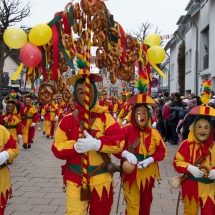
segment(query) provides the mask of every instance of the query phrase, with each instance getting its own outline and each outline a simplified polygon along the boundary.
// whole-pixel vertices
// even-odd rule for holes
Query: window
[[[184,70],[188,71],[188,52],[186,52],[185,61],[185,67],[186,69]]]
[[[192,49],[190,49],[189,52],[189,61],[188,62],[189,66],[188,70],[190,71],[191,70],[192,60]]]

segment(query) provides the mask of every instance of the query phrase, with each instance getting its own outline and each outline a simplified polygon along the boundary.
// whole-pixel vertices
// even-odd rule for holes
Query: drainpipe
[[[167,55],[169,59],[168,58],[169,62],[169,66],[168,77],[168,87],[169,91],[168,89],[170,95],[170,57],[168,53],[166,51],[166,55]]]
[[[187,14],[186,16],[191,22],[195,27],[196,29],[196,57],[195,62],[196,60],[195,64],[196,62],[196,70],[194,78],[194,80],[196,80],[195,90],[195,94],[198,95],[198,27],[191,17],[190,14]]]

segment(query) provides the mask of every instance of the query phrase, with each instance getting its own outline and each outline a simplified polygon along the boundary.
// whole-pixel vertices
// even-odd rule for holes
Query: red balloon
[[[42,54],[38,47],[34,45],[31,43],[26,43],[22,48],[20,52],[20,57],[21,61],[25,66],[30,67],[34,67],[36,66],[41,62],[42,58]]]

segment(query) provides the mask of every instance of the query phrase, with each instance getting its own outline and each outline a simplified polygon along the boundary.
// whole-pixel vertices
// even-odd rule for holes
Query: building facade
[[[215,90],[215,70],[214,72],[215,64],[214,56],[215,52],[215,27],[214,23],[215,17],[215,0],[190,0],[187,5],[185,9],[187,12],[187,14],[180,17],[177,23],[178,27],[175,32],[173,38],[166,44],[165,49],[170,55],[169,61],[169,65],[164,63],[162,66],[163,71],[169,71],[167,76],[171,79],[167,83],[169,82],[169,91],[172,92],[179,91],[178,76],[178,64],[177,60],[178,56],[178,48],[183,41],[185,44],[185,94],[186,97],[190,92],[194,93],[198,95],[202,92],[202,80],[207,79],[205,80],[212,79],[212,90]],[[164,84],[164,88],[166,82],[163,80],[160,81]]]

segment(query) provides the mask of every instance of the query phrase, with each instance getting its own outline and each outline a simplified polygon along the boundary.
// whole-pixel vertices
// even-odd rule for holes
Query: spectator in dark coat
[[[185,117],[183,123],[183,132],[182,130],[183,140],[184,140],[188,138],[189,130],[190,132],[190,127],[192,124],[196,116],[197,115],[189,115],[189,112],[188,113]],[[192,108],[197,106],[197,99],[195,98],[191,99],[190,99],[188,103],[188,107],[189,111],[192,109]]]

